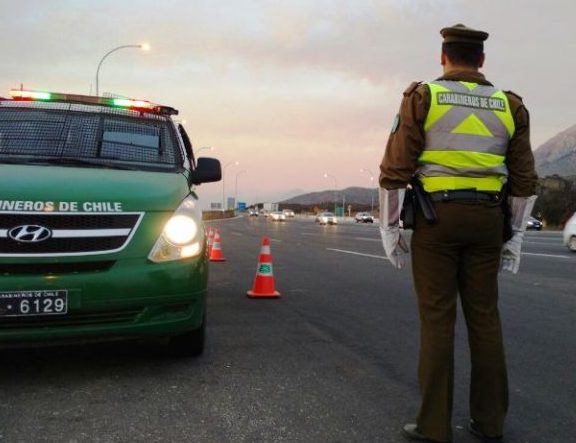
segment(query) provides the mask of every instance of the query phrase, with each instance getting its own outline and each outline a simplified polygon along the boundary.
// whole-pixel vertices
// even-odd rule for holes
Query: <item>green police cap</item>
[[[488,38],[489,34],[486,32],[470,28],[462,24],[457,24],[452,26],[441,29],[440,33],[444,39],[445,43],[459,42],[466,43],[473,43],[483,45],[483,42]]]

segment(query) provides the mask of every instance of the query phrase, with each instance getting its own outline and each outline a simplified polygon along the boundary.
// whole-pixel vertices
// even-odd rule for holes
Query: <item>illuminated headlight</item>
[[[164,229],[164,235],[169,242],[177,246],[185,245],[191,242],[195,237],[198,231],[198,228],[196,222],[188,216],[184,215],[174,215],[167,223]]]
[[[187,197],[178,208],[165,225],[162,233],[156,242],[148,257],[152,262],[163,262],[183,259],[197,256],[201,253],[203,244],[205,239],[204,231],[199,225],[201,218],[201,211],[196,207],[195,200],[191,197]]]

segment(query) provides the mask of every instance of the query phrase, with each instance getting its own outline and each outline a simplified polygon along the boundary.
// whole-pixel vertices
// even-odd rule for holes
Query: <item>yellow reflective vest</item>
[[[504,92],[493,87],[469,82],[441,80],[427,83],[431,96],[431,104],[425,122],[426,143],[423,151],[419,158],[418,174],[426,191],[431,192],[447,190],[475,189],[479,191],[500,192],[508,173],[505,161],[508,144],[515,131],[515,127],[508,99]]]

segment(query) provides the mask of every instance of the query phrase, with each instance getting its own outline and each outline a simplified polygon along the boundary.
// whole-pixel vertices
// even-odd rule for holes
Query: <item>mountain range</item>
[[[537,172],[540,177],[555,175],[567,177],[576,175],[576,124],[568,129],[561,132],[544,143],[534,152]]]
[[[320,204],[331,204],[335,202],[340,206],[343,202],[345,206],[348,204],[365,205],[367,206],[372,205],[376,206],[378,198],[377,188],[372,189],[359,187],[351,187],[341,190],[329,190],[304,194],[279,202],[284,205],[297,205],[310,206]]]
[[[537,148],[534,152],[536,169],[539,177],[543,178],[547,176],[557,175],[563,177],[576,177],[576,124],[556,135]],[[377,206],[378,195],[376,189],[356,187],[350,187],[342,190],[331,190],[302,194],[280,202],[287,205],[302,205],[307,206],[332,203],[336,201],[340,206],[344,200],[345,205],[349,204]]]

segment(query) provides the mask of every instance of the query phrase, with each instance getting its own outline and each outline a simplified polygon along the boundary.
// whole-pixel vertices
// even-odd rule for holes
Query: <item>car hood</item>
[[[57,167],[51,166],[10,165],[0,164],[0,211],[47,211],[92,212],[149,211],[159,211],[174,210],[190,191],[185,176],[180,173],[172,173],[90,168]]]

